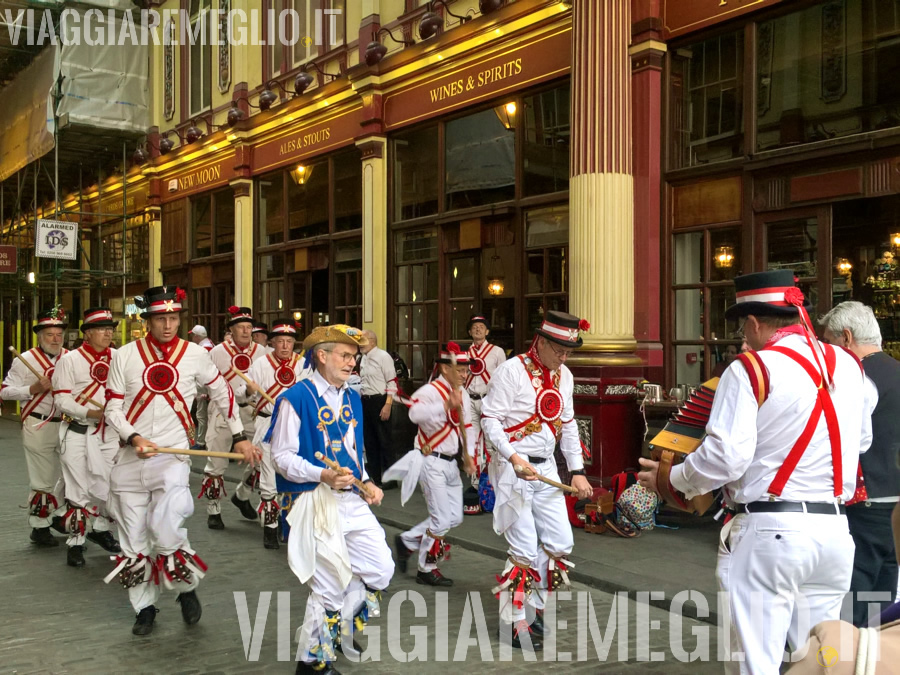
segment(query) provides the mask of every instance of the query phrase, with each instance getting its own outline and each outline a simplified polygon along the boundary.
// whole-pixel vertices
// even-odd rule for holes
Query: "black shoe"
[[[279,549],[280,545],[278,539],[278,533],[277,528],[264,527],[264,548],[269,549]]]
[[[249,500],[240,500],[236,495],[232,495],[231,501],[240,511],[245,518],[249,520],[258,520],[259,517],[256,511],[252,506]]]
[[[397,565],[401,573],[405,573],[407,571],[408,561],[413,552],[407,548],[403,542],[401,535],[398,533],[395,537],[395,546],[398,558]]]
[[[454,585],[452,580],[443,576],[438,568],[428,572],[423,572],[419,571],[417,574],[417,583],[433,586],[446,587]]]
[[[297,665],[295,672],[298,675],[309,675],[313,674],[318,675],[341,675],[339,671],[330,663],[307,663],[300,661]]]
[[[208,528],[215,530],[224,530],[225,526],[220,514],[212,514],[208,516]]]
[[[155,617],[158,611],[155,606],[151,605],[141,610],[137,615],[135,623],[132,629],[133,635],[144,636],[148,635],[152,633]]]
[[[191,625],[195,624],[200,620],[202,613],[202,608],[194,590],[189,592],[182,593],[177,596],[176,601],[181,604],[181,610],[183,619],[186,624]]]
[[[87,539],[97,544],[107,551],[113,553],[121,553],[121,548],[118,542],[109,531],[104,531],[100,532],[92,531],[86,535]]]
[[[511,626],[501,622],[499,633],[500,641],[517,649],[525,649],[535,651],[540,651],[544,648],[540,639],[535,634],[530,632],[530,628],[527,623],[523,620]],[[520,635],[524,636],[520,641]],[[529,637],[524,637],[526,633]]]
[[[545,638],[545,626],[543,620],[543,610],[536,610],[535,617],[531,624],[530,623],[531,634],[541,638]]]
[[[59,533],[64,535],[68,535],[65,526],[65,520],[60,516],[53,516],[52,521],[50,526]]]
[[[384,491],[396,489],[399,487],[399,483],[396,481],[388,481],[381,483],[379,487]]]
[[[85,561],[83,555],[83,546],[77,545],[68,547],[67,555],[67,565],[78,568],[85,566]]]
[[[35,544],[41,547],[54,547],[59,546],[59,542],[50,532],[49,527],[42,528],[33,528],[29,539]]]

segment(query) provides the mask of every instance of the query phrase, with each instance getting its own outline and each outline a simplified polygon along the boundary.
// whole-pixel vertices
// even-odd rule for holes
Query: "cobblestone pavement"
[[[294,633],[302,618],[307,594],[288,568],[285,550],[263,550],[260,529],[227,504],[224,511],[225,531],[208,531],[201,503],[188,523],[192,545],[211,568],[197,591],[203,605],[203,619],[193,627],[183,625],[174,592],[162,592],[154,634],[143,639],[130,635],[134,617],[124,591],[116,584],[105,585],[101,579],[112,569],[106,552],[89,543],[84,569],[66,567],[64,539],[55,549],[38,549],[29,543],[25,509],[27,478],[18,425],[7,419],[0,421],[0,637],[0,673],[293,673]],[[449,594],[416,584],[414,573],[397,574],[383,602],[383,616],[369,624],[381,633],[360,638],[361,646],[381,652],[375,660],[360,664],[341,658],[337,668],[347,673],[443,672],[458,660],[484,673],[571,672],[696,674],[722,671],[718,663],[678,661],[670,643],[670,630],[676,638],[673,646],[691,653],[699,639],[708,639],[710,658],[716,658],[716,627],[688,619],[673,621],[669,612],[632,601],[619,602],[614,616],[622,617],[613,635],[606,626],[615,597],[574,583],[572,600],[559,602],[559,619],[568,622],[557,631],[556,661],[548,648],[530,663],[519,653],[503,654],[496,637],[496,603],[490,591],[500,567],[495,559],[455,546],[443,570],[457,582]],[[241,598],[246,600],[245,627],[256,626],[253,638],[241,628]],[[592,602],[596,639],[590,639],[587,598]],[[422,645],[424,660],[407,662],[414,648]],[[597,655],[603,639],[612,639],[602,661]],[[199,488],[198,476],[192,475],[194,495]],[[386,528],[390,542],[398,530]],[[562,662],[566,651],[573,662]]]

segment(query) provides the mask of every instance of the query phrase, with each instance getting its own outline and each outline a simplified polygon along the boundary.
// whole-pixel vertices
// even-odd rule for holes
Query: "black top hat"
[[[166,285],[147,289],[142,296],[135,296],[135,303],[142,311],[140,315],[143,320],[155,315],[170,313],[179,313],[187,310],[182,303],[187,293],[176,285]]]
[[[54,308],[40,312],[37,316],[36,324],[31,328],[36,335],[41,330],[45,328],[60,328],[65,329],[67,326],[67,316],[65,310],[59,306],[55,306]]]
[[[458,365],[467,365],[469,362],[469,354],[464,350],[455,342],[450,342],[445,345],[442,345],[440,351],[435,360],[435,363],[452,365],[454,362]]]
[[[268,331],[268,336],[270,340],[278,336],[286,336],[298,339],[298,327],[295,321],[288,319],[278,319],[273,322],[271,330]]]
[[[226,323],[226,327],[231,327],[231,326],[241,322],[249,322],[252,324],[256,324],[252,316],[252,310],[248,307],[240,307],[232,305],[227,309],[230,316],[229,320]]]
[[[110,308],[106,307],[95,307],[84,310],[82,323],[80,328],[82,332],[92,328],[105,327],[110,327],[114,328],[118,325],[118,321],[114,321]]]
[[[480,314],[476,314],[471,316],[467,323],[466,330],[469,331],[474,323],[483,323],[486,327],[489,332],[491,328],[488,318]]]
[[[807,312],[811,311],[811,306],[796,285],[793,270],[772,270],[739,276],[734,279],[737,302],[725,311],[725,319],[732,320],[752,315],[757,316],[799,316],[797,302],[802,303]]]
[[[580,331],[589,330],[590,326],[588,322],[568,313],[548,310],[541,325],[535,332],[546,339],[563,346],[571,348],[577,348],[583,346],[583,340],[580,335]]]
[[[269,329],[268,324],[261,322],[254,322],[254,326],[252,330],[252,334],[258,333],[260,332],[264,333],[268,333]]]

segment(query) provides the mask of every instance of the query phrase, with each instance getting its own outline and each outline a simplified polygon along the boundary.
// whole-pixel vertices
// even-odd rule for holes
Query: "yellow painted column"
[[[161,262],[161,207],[148,207],[146,211],[148,218],[149,249],[148,270],[148,283],[149,287],[153,287],[162,285],[162,274],[160,270]]]
[[[235,304],[239,306],[253,307],[254,271],[253,233],[254,229],[253,214],[253,206],[254,188],[253,181],[248,179],[240,179],[231,183],[235,197],[235,247],[234,254],[235,276]]]
[[[380,345],[387,346],[388,298],[387,294],[388,278],[387,251],[389,235],[387,204],[387,163],[386,140],[385,136],[370,136],[356,141],[362,153],[363,245],[363,328],[374,331],[378,336]]]
[[[630,10],[631,0],[606,0],[602,2],[575,2],[573,6],[572,144],[570,194],[570,312],[591,322],[591,329],[584,334],[585,347],[573,359],[587,363],[641,363],[633,354],[637,346],[634,336],[634,277],[631,76],[628,49],[631,31]]]

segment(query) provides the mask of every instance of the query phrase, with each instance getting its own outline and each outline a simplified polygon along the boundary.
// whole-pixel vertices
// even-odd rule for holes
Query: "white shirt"
[[[384,350],[376,346],[367,353],[362,355],[360,366],[360,374],[362,382],[361,395],[378,395],[387,394],[393,396],[397,393],[396,371],[393,358]]]
[[[266,392],[275,384],[275,377],[276,367],[280,366],[280,361],[271,354],[255,361],[248,372],[248,377]],[[304,359],[297,354],[293,370],[295,379],[295,383],[307,378],[313,373],[312,368],[304,369],[303,365]],[[267,401],[262,408],[258,408],[258,412],[269,414],[273,413],[273,405]],[[290,387],[290,385],[281,389],[270,396],[273,398]],[[261,396],[255,395],[252,401],[255,407]]]
[[[484,360],[485,364],[485,376],[470,374],[466,380],[466,389],[469,393],[484,396],[489,389],[493,374],[498,367],[506,361],[506,355],[503,349],[497,345],[490,344],[485,341],[479,346],[473,345],[469,348],[468,353],[471,359],[478,357]]]
[[[442,429],[450,420],[444,405],[444,399],[434,382],[425,385],[417,390],[412,397],[413,404],[409,409],[410,421],[418,425],[421,432],[427,437],[431,437]],[[466,431],[467,448],[469,456],[474,457],[477,435],[472,424],[471,408],[468,395],[465,390],[462,390],[462,400],[463,421]],[[458,428],[454,425],[449,434],[436,445],[431,445],[433,452],[452,456],[457,454],[460,441]],[[451,385],[442,375],[434,381],[442,384],[449,390]],[[414,445],[417,449],[421,449],[419,436],[417,434]]]
[[[198,344],[202,347],[210,351],[215,347],[215,344],[207,337],[201,340]]]
[[[80,348],[64,355],[59,358],[52,380],[54,402],[58,410],[72,418],[81,425],[96,425],[98,420],[87,417],[87,411],[100,409],[89,403],[82,405],[75,400],[90,385],[95,381],[91,373],[91,365]],[[101,384],[89,398],[101,404],[105,404],[105,386]],[[111,368],[111,362],[116,350],[110,348],[110,360],[106,367]]]
[[[187,448],[188,439],[186,431],[168,399],[162,395],[154,395],[133,425],[127,421],[126,415],[135,399],[143,389],[143,378],[145,366],[138,350],[138,340],[127,344],[118,349],[110,370],[107,387],[109,397],[105,415],[107,422],[125,442],[134,432],[161,447]],[[210,358],[210,353],[197,344],[187,343],[185,353],[177,365],[178,379],[176,386],[189,411],[199,387],[204,386],[208,390],[211,401],[217,405],[226,419],[232,434],[243,433],[243,428],[236,405],[230,406],[231,394],[227,384]],[[231,407],[231,417],[227,416]]]
[[[36,347],[21,354],[14,359],[9,371],[0,388],[0,397],[4,400],[30,401],[33,397],[29,389],[38,380],[22,361],[26,361],[39,373],[45,372],[43,367],[32,352],[41,348]],[[48,391],[39,404],[31,412],[46,416],[50,415],[53,408],[53,401],[52,392]],[[60,357],[68,352],[64,347],[56,357],[52,357],[43,352],[43,356],[55,367]]]
[[[292,405],[281,404],[281,408],[272,428],[271,447],[272,458],[279,473],[288,480],[297,483],[321,482],[322,467],[313,464],[297,454],[299,450],[299,433],[301,425],[300,419]],[[314,385],[318,394],[329,406],[339,420],[341,402],[348,387],[346,383],[339,388],[330,385],[319,372],[315,371],[308,379]],[[355,451],[355,427],[351,424],[344,438],[345,447],[354,455]],[[361,474],[363,482],[369,479],[363,465]]]
[[[758,408],[746,369],[739,364],[730,366],[719,381],[703,444],[670,471],[672,486],[690,498],[726,485],[735,502],[741,504],[767,499],[769,487],[807,423],[817,399],[816,386],[804,369],[790,358],[778,352],[763,350],[757,353],[768,369],[771,391],[765,403]],[[877,402],[877,393],[854,358],[839,348],[834,348],[837,354],[834,377],[835,387],[831,395],[837,415],[841,435],[843,499],[847,500],[855,491],[859,454],[868,449],[872,439],[871,414]],[[779,499],[786,501],[834,502],[831,444],[823,415],[806,450],[787,482]],[[789,335],[778,342],[779,346],[788,348],[811,360],[811,351],[802,335]]]
[[[213,348],[209,353],[212,360],[222,375],[232,388],[236,401],[242,405],[247,403],[246,384],[242,378],[232,373],[232,368],[237,354],[246,354],[250,359],[251,365],[266,355],[266,348],[256,343],[251,341],[249,345],[243,349],[232,343],[221,343]],[[236,352],[234,356],[229,350]]]
[[[541,425],[541,430],[511,444],[505,429],[527,421],[536,411],[536,395],[530,374],[518,358],[512,358],[500,365],[494,373],[490,388],[482,406],[482,430],[495,448],[508,460],[515,452],[522,455],[551,458],[555,448],[555,436],[546,423]],[[574,379],[569,369],[561,364],[559,390],[563,400],[563,409],[560,418],[563,422],[560,447],[570,470],[583,470],[583,459],[580,440],[574,417],[573,393]]]

